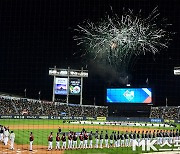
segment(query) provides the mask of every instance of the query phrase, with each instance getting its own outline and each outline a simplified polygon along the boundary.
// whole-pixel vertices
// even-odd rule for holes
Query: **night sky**
[[[149,80],[149,87],[153,87],[154,101],[155,105],[160,106],[165,105],[165,98],[168,97],[168,105],[179,105],[180,95],[180,76],[173,76],[173,70],[174,66],[180,66],[180,6],[177,0],[1,0],[0,3],[0,64],[0,92],[5,92],[13,94],[23,95],[25,87],[27,90],[27,97],[37,99],[39,90],[41,93],[41,99],[46,100],[51,100],[52,96],[52,91],[53,77],[48,75],[49,67],[67,68],[68,66],[74,69],[81,69],[82,66],[89,70],[89,77],[84,80],[83,99],[83,104],[93,104],[94,97],[96,97],[96,105],[104,105],[105,101],[105,88],[110,86],[120,87],[124,86],[117,82],[107,82],[107,78],[111,78],[110,73],[105,68],[98,71],[96,66],[85,62],[79,55],[72,55],[81,49],[72,38],[75,34],[74,29],[79,24],[86,20],[96,22],[108,14],[112,14],[111,6],[113,8],[113,12],[122,16],[123,8],[132,9],[137,14],[141,8],[143,17],[147,17],[152,10],[157,6],[160,13],[160,17],[168,19],[167,22],[172,24],[168,30],[177,33],[172,36],[172,40],[167,50],[162,49],[159,54],[155,55],[149,54],[138,57],[137,61],[133,64],[133,69],[129,72],[131,84],[135,87],[140,87],[145,86],[147,77]],[[71,97],[72,103],[77,103],[79,97]]]

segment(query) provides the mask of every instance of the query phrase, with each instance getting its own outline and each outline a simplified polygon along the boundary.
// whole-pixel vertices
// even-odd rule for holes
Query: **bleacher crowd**
[[[106,117],[108,114],[108,107],[104,106],[83,105],[75,104],[70,104],[58,102],[54,102],[48,101],[36,100],[23,98],[4,96],[0,96],[0,115],[46,115],[59,116],[63,116],[90,117]]]
[[[170,120],[174,120],[178,119],[176,120],[180,119],[180,106],[169,106],[167,107],[163,106],[161,107],[152,107],[151,109],[150,118],[161,118]]]

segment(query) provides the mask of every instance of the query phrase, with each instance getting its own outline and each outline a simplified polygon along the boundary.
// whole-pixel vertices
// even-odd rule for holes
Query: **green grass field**
[[[40,119],[0,119],[0,124],[7,126],[10,125],[56,125],[63,124],[63,120],[48,120],[44,119],[46,120]]]
[[[35,139],[33,144],[36,145],[42,145],[47,146],[48,144],[47,138],[51,131],[53,132],[54,136],[54,141],[59,126],[63,126],[66,127],[62,129],[62,132],[67,132],[69,131],[69,127],[72,131],[79,132],[83,129],[76,127],[79,126],[83,126],[81,125],[65,123],[64,124],[62,120],[38,120],[10,119],[0,119],[0,124],[2,125],[9,126],[10,129],[10,131],[12,126],[16,126],[16,129],[13,129],[16,135],[15,143],[19,145],[29,144],[29,135],[31,131],[33,132]],[[66,150],[65,153],[68,154],[90,153],[110,153],[115,154],[120,153],[124,154],[131,153],[137,154],[135,153],[142,153],[141,148],[138,148],[137,151],[133,152],[131,147],[127,148],[123,147],[124,148],[118,148],[102,149],[74,150]],[[89,128],[85,129],[89,132],[90,131],[96,132],[97,126],[100,126],[101,130],[105,131],[107,127],[106,128],[102,125],[103,126],[97,125],[93,125],[93,128]],[[37,127],[41,125],[42,126],[55,126],[55,128],[53,129],[39,128]],[[28,128],[30,129],[24,128],[22,127],[25,126],[31,126],[33,125],[35,127],[36,125],[36,128]],[[108,126],[111,128],[118,128],[123,126]],[[108,128],[108,134],[112,134],[110,133],[114,130],[109,130]],[[152,127],[140,127],[142,128],[146,129]],[[136,126],[133,126],[133,128],[138,128],[136,129],[140,128]],[[53,147],[55,147],[55,140],[53,143]],[[175,129],[180,129],[180,125]],[[127,127],[125,128],[130,130],[132,127],[131,128]],[[158,126],[158,129],[165,129],[163,128],[159,128]],[[164,128],[167,129],[173,129],[171,128]],[[95,143],[95,140],[93,140],[93,143]],[[84,126],[88,126],[89,125],[82,125]]]

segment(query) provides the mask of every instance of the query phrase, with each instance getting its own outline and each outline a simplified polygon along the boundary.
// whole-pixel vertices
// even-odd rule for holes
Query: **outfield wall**
[[[159,123],[164,123],[162,122],[169,123],[180,123],[180,120],[175,119],[177,120],[173,120],[158,118],[153,118],[139,117],[107,117],[107,121],[126,121],[133,122],[131,121],[138,122],[144,122]]]
[[[0,115],[0,119],[47,119],[64,120],[90,120],[107,121],[119,121],[136,122],[143,122],[160,123],[164,122],[169,123],[180,123],[180,120],[172,120],[157,118],[147,118],[139,117],[141,118],[135,117],[83,117],[67,116],[46,116],[42,115],[44,116],[35,115],[31,116],[27,115]]]
[[[43,116],[45,115],[41,116],[37,115],[38,116],[32,115],[34,116],[24,115],[0,115],[0,119],[54,119],[59,120],[57,119],[62,120],[95,120],[98,118],[96,117],[82,117],[66,116]]]
[[[139,117],[107,117],[107,120],[112,121],[128,121],[143,122],[148,122],[159,123],[164,122],[164,120],[159,118],[153,118]]]

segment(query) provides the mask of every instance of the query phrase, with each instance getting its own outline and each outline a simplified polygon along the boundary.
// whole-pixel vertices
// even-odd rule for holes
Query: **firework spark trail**
[[[158,53],[161,48],[167,48],[168,46],[170,33],[163,29],[159,28],[156,23],[159,16],[159,14],[156,7],[148,17],[144,19],[140,17],[140,14],[134,15],[132,10],[130,10],[125,14],[123,14],[120,18],[116,15],[113,17],[108,16],[104,19],[98,23],[88,22],[83,26],[78,25],[76,31],[78,31],[78,35],[73,38],[77,41],[77,45],[82,45],[86,46],[85,51],[85,55],[89,54],[93,56],[93,59],[97,59],[101,60],[104,59],[111,65],[118,65],[121,63],[126,63],[134,56],[145,54],[148,52],[155,54]]]

